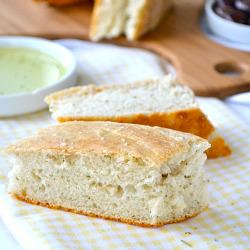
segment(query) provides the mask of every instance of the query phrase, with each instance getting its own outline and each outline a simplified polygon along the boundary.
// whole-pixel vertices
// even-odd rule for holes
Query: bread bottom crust
[[[180,222],[185,221],[200,214],[202,211],[208,208],[207,206],[202,209],[202,210],[192,214],[181,217],[176,218],[170,221],[160,222],[161,223],[152,224],[135,220],[126,218],[115,217],[99,215],[94,213],[81,210],[80,211],[78,210],[57,205],[50,204],[45,202],[35,201],[26,197],[21,196],[16,194],[12,194],[12,196],[19,200],[35,205],[43,206],[52,209],[62,210],[64,211],[82,215],[109,220],[120,222],[137,226],[150,228],[151,227],[159,227],[163,226],[167,224],[171,224]]]
[[[215,131],[215,129],[204,113],[200,109],[196,108],[183,111],[179,111],[170,113],[164,113],[142,114],[137,114],[128,116],[112,117],[82,117],[84,116],[72,117],[68,116],[62,117],[57,117],[57,122],[78,121],[108,121],[124,123],[130,123],[146,125],[151,126],[157,126],[176,130],[193,134],[201,137],[207,140],[211,134]],[[222,137],[219,136],[210,141],[212,147],[206,151],[208,158],[216,158],[224,156],[227,156],[231,154],[231,150]]]

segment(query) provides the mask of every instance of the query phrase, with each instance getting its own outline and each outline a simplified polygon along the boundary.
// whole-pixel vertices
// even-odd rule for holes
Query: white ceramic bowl
[[[233,22],[225,19],[216,14],[212,8],[215,2],[215,0],[208,0],[206,1],[205,10],[208,28],[209,27],[213,33],[221,37],[223,37],[232,41],[243,43],[250,44],[250,26],[238,23]]]
[[[43,109],[47,106],[44,100],[45,96],[55,91],[75,85],[76,81],[76,62],[74,57],[70,51],[64,47],[58,44],[48,40],[39,38],[29,37],[2,36],[0,39],[0,48],[17,47],[29,48],[34,49],[47,54],[51,56],[57,60],[65,67],[66,71],[63,77],[58,81],[47,86],[28,93],[21,93],[5,95],[0,95],[0,117],[12,116],[17,115],[28,113],[36,111]],[[1,83],[0,84],[9,84],[7,83]]]

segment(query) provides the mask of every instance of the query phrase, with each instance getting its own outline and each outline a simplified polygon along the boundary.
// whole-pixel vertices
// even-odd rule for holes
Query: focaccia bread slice
[[[76,213],[124,222],[141,226],[161,226],[165,224],[181,221],[196,215],[208,206],[206,185],[207,181],[203,166],[206,159],[204,152],[210,145],[206,140],[193,135],[163,128],[131,124],[125,124],[109,122],[69,122],[40,130],[38,134],[9,147],[6,152],[12,159],[13,168],[9,176],[9,182],[8,189],[11,194],[21,200],[34,204],[70,211]]]
[[[157,26],[166,13],[170,8],[172,1],[168,0],[118,0],[120,1],[112,0],[96,0],[94,3],[94,9],[92,15],[91,27],[90,32],[90,38],[95,41],[99,40],[103,38],[111,38],[116,37],[122,34],[125,34],[128,40],[133,40],[137,39],[144,34],[153,29]]]
[[[217,134],[214,127],[203,112],[200,109],[196,101],[193,92],[189,88],[178,83],[170,77],[166,76],[165,78],[144,81],[126,85],[111,85],[99,86],[91,85],[80,87],[75,87],[63,90],[50,95],[45,100],[49,105],[53,118],[60,122],[72,121],[72,120],[95,121],[99,120],[139,124],[163,127],[190,133],[209,140],[212,146],[207,152],[208,158],[213,158],[230,155],[231,151],[229,147],[221,136]]]

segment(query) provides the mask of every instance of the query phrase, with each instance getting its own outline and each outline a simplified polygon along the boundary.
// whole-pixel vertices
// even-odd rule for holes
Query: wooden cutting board
[[[173,63],[177,70],[177,75],[180,80],[191,87],[197,95],[224,97],[237,93],[246,91],[250,91],[250,53],[237,51],[232,49],[226,48],[211,41],[200,31],[199,23],[203,5],[203,0],[177,0],[171,12],[166,17],[157,29],[136,42],[129,42],[124,38],[114,39],[106,42],[129,46],[144,48],[155,52]],[[49,6],[45,3],[37,3],[30,0],[0,0],[0,35],[28,35],[46,37],[51,39],[58,38],[73,38],[88,39],[89,26],[92,8],[92,1],[86,1],[79,5],[61,8],[56,8]],[[238,76],[227,76],[222,73],[235,71]]]

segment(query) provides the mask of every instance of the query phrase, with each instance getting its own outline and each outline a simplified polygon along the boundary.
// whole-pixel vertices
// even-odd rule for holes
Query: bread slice
[[[204,152],[209,146],[207,141],[193,135],[162,128],[131,124],[125,124],[109,122],[70,122],[40,130],[38,134],[9,147],[6,152],[13,158],[13,168],[10,174],[8,190],[12,194],[20,199],[31,203],[87,215],[120,221],[142,226],[159,226],[184,220],[197,214],[207,207],[206,179],[203,166],[206,159]]]
[[[131,0],[95,0],[94,5],[94,9],[92,15],[91,27],[90,32],[90,38],[95,41],[99,40],[103,38],[111,38],[116,37],[122,34],[125,34],[128,40],[134,40],[138,38],[147,32],[155,28],[171,5],[171,0],[137,0],[139,1]]]
[[[209,140],[212,146],[207,152],[209,158],[215,158],[221,156],[228,156],[231,152],[229,146],[225,143],[224,139],[215,133],[215,129],[204,113],[200,110],[196,101],[193,93],[188,87],[178,84],[175,80],[167,76],[163,78],[139,82],[127,85],[114,85],[98,86],[90,85],[82,87],[76,87],[63,90],[48,96],[45,100],[49,105],[52,117],[61,122],[76,120],[94,121],[99,120],[132,123],[163,127],[191,133]]]

